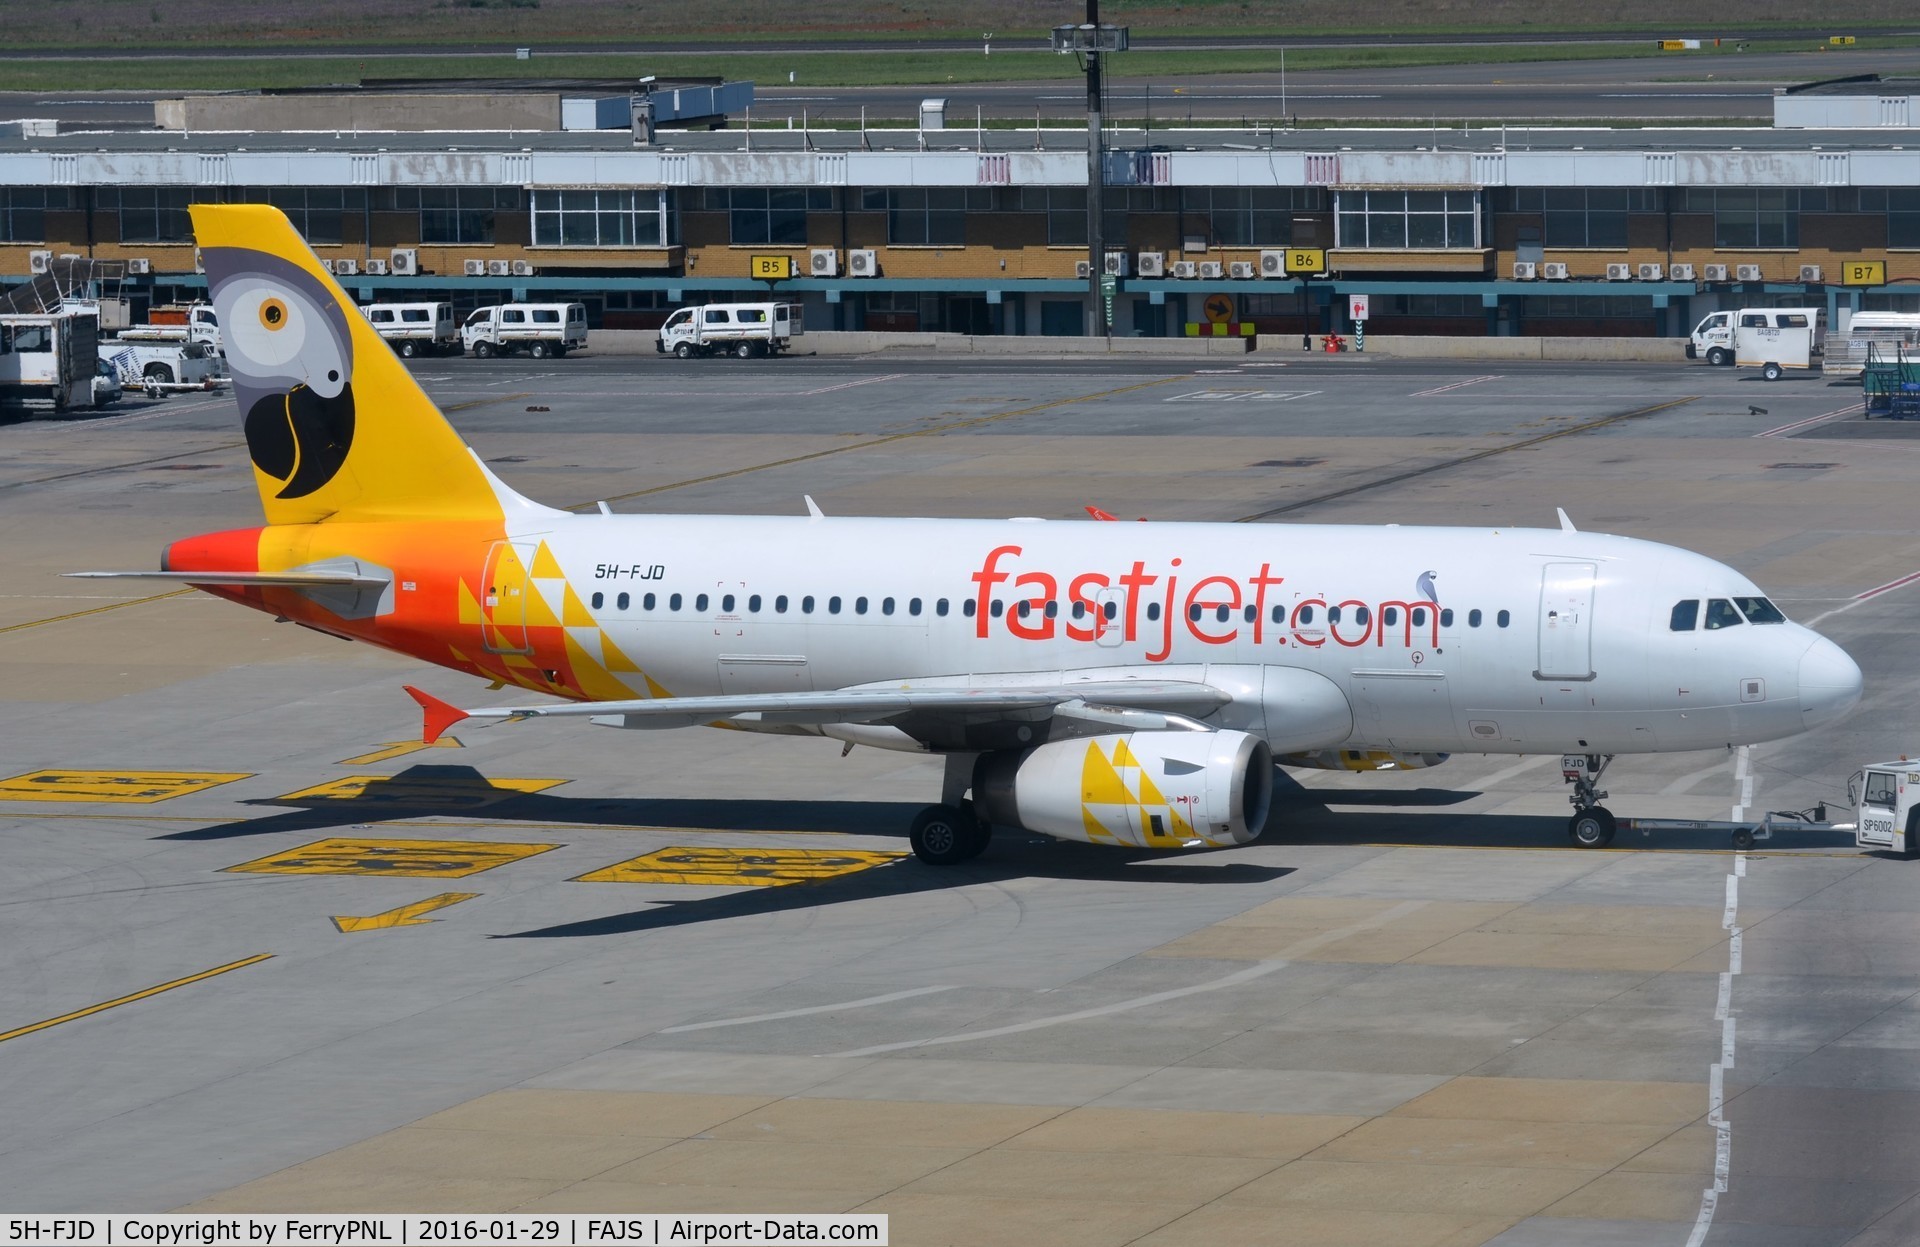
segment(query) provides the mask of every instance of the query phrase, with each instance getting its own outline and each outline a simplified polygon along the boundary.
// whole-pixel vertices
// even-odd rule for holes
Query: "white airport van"
[[[804,333],[800,305],[781,303],[695,305],[674,311],[663,324],[656,342],[656,352],[675,354],[679,358],[728,352],[742,359],[774,354],[791,349],[791,339]]]
[[[1824,349],[1825,311],[1820,307],[1740,309],[1735,315],[1733,338],[1734,362],[1737,367],[1759,367],[1766,381],[1776,381],[1788,370],[1813,370],[1821,367]]]
[[[459,354],[462,350],[461,334],[455,321],[452,303],[447,302],[423,302],[419,303],[373,303],[361,309],[378,334],[392,345],[397,353],[406,358],[424,354]]]
[[[1823,372],[1828,377],[1859,377],[1865,368],[1870,350],[1877,360],[1893,361],[1902,354],[1910,360],[1920,360],[1920,313],[1861,311],[1853,314],[1843,334],[1844,343],[1827,355]]]
[[[587,345],[588,335],[585,307],[579,303],[518,303],[477,308],[460,328],[461,346],[479,359],[523,350],[534,358],[559,357]]]

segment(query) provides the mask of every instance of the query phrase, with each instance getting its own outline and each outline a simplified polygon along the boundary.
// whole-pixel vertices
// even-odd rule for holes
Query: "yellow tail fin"
[[[425,518],[498,518],[504,509],[488,473],[278,209],[263,205],[195,205],[190,208],[268,524]]]

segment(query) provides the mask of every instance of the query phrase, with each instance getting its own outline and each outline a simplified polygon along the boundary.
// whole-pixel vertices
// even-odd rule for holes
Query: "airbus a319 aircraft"
[[[158,573],[92,573],[167,578],[322,631],[563,700],[462,710],[412,688],[430,741],[463,719],[588,715],[595,723],[634,729],[711,725],[945,756],[942,799],[913,819],[911,846],[928,863],[958,863],[983,851],[995,824],[1072,840],[1150,848],[1243,844],[1264,828],[1275,766],[1412,769],[1456,752],[1577,755],[1569,832],[1578,844],[1605,845],[1615,826],[1595,782],[1612,755],[1714,749],[1787,737],[1836,719],[1859,701],[1862,673],[1839,647],[1785,616],[1739,571],[1680,548],[1573,529],[1520,529],[885,519],[774,517],[577,514],[530,502],[498,479],[464,443],[274,207],[195,206],[192,210],[267,524],[172,543]]]

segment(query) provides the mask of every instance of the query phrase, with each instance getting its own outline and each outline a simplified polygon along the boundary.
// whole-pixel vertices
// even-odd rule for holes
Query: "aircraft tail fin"
[[[508,508],[530,505],[492,477],[278,209],[267,205],[195,205],[190,208],[262,502],[268,524],[448,518],[500,518]]]

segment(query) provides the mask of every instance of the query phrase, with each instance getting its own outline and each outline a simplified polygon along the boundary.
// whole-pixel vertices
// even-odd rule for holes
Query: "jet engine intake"
[[[1272,791],[1272,755],[1264,740],[1238,731],[1190,732],[1139,731],[1048,743],[1027,751],[983,753],[975,767],[973,791],[976,808],[984,819],[1067,840],[1148,848],[1174,848],[1198,843],[1219,847],[1245,843],[1256,837],[1264,826]]]

